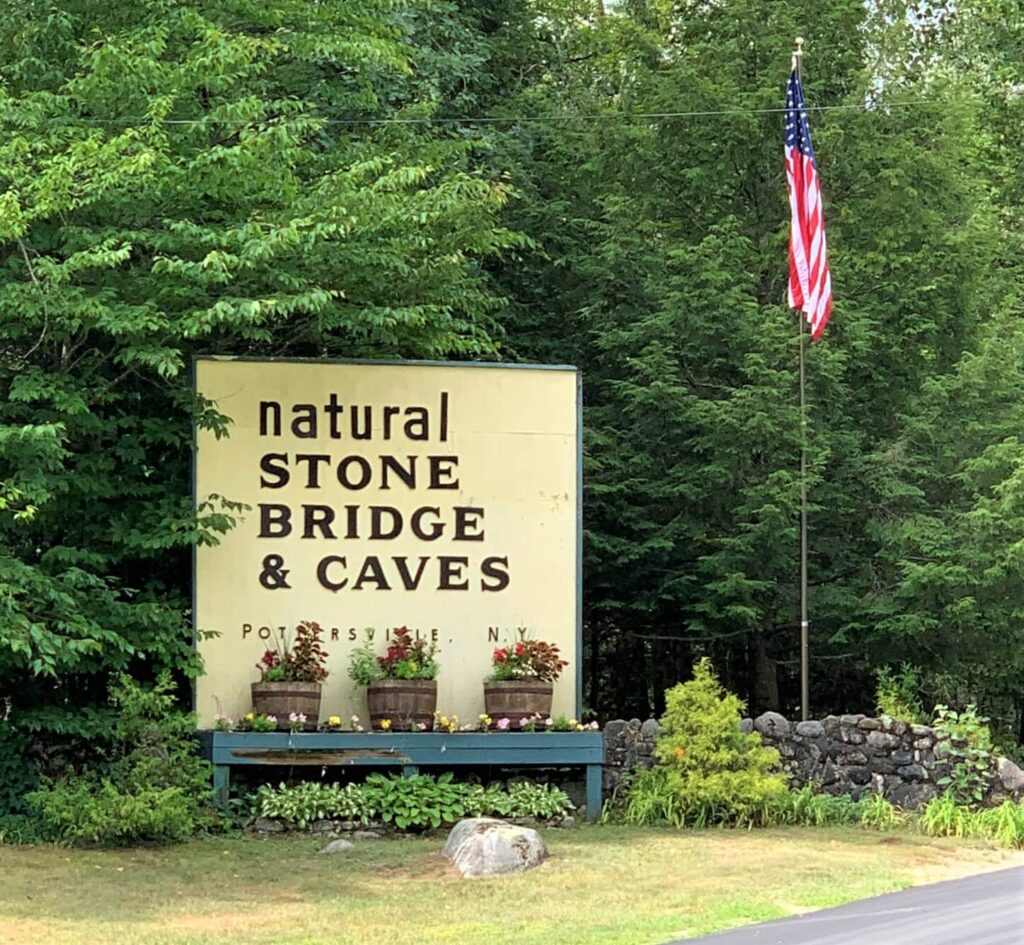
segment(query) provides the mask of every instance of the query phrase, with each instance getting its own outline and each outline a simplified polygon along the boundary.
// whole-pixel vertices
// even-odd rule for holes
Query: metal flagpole
[[[806,462],[807,434],[805,389],[805,343],[806,333],[803,326],[803,313],[799,311],[799,392],[800,414],[800,613],[801,711],[801,719],[806,722],[809,718],[809,626],[807,602],[807,495]]]
[[[805,380],[805,346],[804,313],[798,310],[799,352],[800,461],[800,662],[801,686],[800,707],[802,720],[806,722],[809,718],[809,626],[807,602],[807,490],[806,465],[807,431]],[[802,80],[802,54],[803,37],[796,37],[797,47],[793,54],[793,66],[798,78]]]

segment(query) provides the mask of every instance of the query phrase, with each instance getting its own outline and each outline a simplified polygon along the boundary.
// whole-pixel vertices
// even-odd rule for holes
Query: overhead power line
[[[328,125],[505,124],[590,122],[613,121],[633,121],[774,114],[786,112],[784,106],[752,109],[717,109],[657,112],[613,112],[585,114],[520,115],[516,116],[408,117],[399,116],[376,118],[359,117],[341,118],[318,118],[314,115],[302,114],[287,117],[316,120]],[[128,116],[121,118],[105,118],[68,116],[64,121],[69,123],[125,125],[156,122],[167,125],[190,126],[215,125],[248,125],[275,119],[264,118],[237,118],[154,119],[150,116]],[[806,110],[812,112],[851,111],[883,111],[889,108],[939,107],[941,103],[930,101],[901,101],[895,102],[806,106]]]

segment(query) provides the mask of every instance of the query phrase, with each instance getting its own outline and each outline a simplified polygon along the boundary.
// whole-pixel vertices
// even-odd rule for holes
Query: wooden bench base
[[[247,733],[213,731],[200,733],[205,756],[214,764],[214,791],[218,805],[227,805],[231,767],[239,765],[345,767],[349,766],[398,767],[406,777],[418,773],[421,768],[453,769],[459,767],[585,767],[587,819],[594,821],[600,816],[602,800],[602,768],[604,761],[604,742],[602,732],[462,733]]]

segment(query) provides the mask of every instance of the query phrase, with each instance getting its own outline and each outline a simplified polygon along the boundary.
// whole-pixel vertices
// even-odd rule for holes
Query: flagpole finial
[[[796,48],[792,55],[792,70],[799,72],[801,68],[803,52],[802,47],[805,41],[802,36],[795,37]]]

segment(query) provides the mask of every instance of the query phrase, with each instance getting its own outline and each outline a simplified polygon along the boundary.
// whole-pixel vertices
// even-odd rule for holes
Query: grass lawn
[[[319,840],[237,838],[199,841],[178,847],[105,851],[75,851],[53,847],[0,847],[0,941],[6,945],[332,945],[426,945],[430,943],[544,945],[567,942],[577,945],[646,945],[828,906],[917,884],[1023,863],[1024,855],[972,845],[851,829],[677,832],[593,827],[546,833],[552,857],[538,870],[516,876],[484,880],[461,880],[439,856],[443,838],[363,842],[348,854],[318,857]]]

